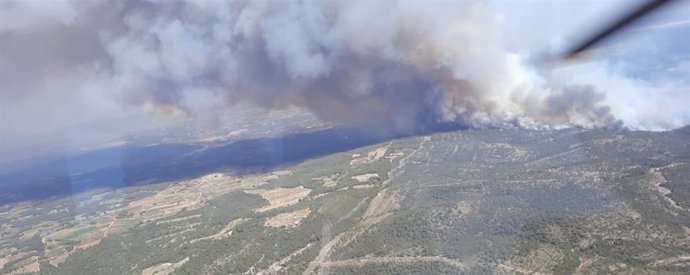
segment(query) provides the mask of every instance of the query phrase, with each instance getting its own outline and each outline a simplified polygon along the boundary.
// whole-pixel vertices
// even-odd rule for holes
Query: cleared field
[[[281,228],[279,227],[293,228],[297,227],[300,223],[302,219],[306,218],[312,211],[308,208],[297,210],[297,211],[279,214],[270,218],[268,218],[264,225],[268,227],[276,227]]]
[[[290,206],[295,204],[308,195],[312,190],[301,186],[292,188],[279,188],[267,190],[263,189],[246,190],[245,192],[249,194],[255,194],[259,195],[267,201],[270,205],[256,209],[257,212],[264,212],[279,208]]]
[[[367,182],[371,179],[375,179],[379,178],[379,174],[377,173],[367,173],[369,174],[365,174],[354,176],[351,178],[359,182]]]
[[[189,259],[189,257],[186,258],[178,262],[172,263],[164,263],[144,269],[141,273],[143,275],[165,275],[169,274],[173,272],[178,268],[186,263]]]

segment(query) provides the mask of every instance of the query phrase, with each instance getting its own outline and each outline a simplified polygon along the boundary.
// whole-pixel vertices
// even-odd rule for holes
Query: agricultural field
[[[156,157],[172,147],[149,148],[149,160],[138,160],[136,170],[125,170],[120,186],[99,183],[97,188],[74,188],[71,193],[37,198],[4,200],[0,210],[0,273],[93,274],[392,274],[408,273],[429,274],[512,274],[519,273],[572,274],[606,273],[639,274],[651,273],[688,274],[690,262],[690,128],[666,132],[638,132],[575,129],[544,131],[486,129],[450,131],[394,138],[368,137],[353,130],[323,127],[277,137],[215,138],[185,145],[195,148],[178,155]],[[102,173],[103,169],[75,176],[81,185],[90,180],[108,180]],[[194,173],[180,176],[178,170],[187,167]]]

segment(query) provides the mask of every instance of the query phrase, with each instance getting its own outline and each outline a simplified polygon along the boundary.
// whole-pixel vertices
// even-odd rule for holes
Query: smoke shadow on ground
[[[197,144],[161,144],[150,146],[126,145],[102,149],[73,156],[64,156],[42,163],[37,163],[16,171],[0,174],[0,205],[17,202],[38,200],[63,197],[95,189],[114,189],[133,186],[191,179],[215,172],[231,172],[242,175],[269,171],[284,166],[296,164],[309,159],[349,150],[395,139],[414,135],[374,135],[366,131],[349,128],[330,128],[316,131],[289,134],[276,137],[248,139],[212,146]],[[466,128],[453,124],[434,125],[430,130],[415,135],[426,134],[434,132],[461,130]]]

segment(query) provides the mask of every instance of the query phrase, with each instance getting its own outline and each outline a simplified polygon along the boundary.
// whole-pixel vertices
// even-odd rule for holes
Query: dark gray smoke
[[[604,94],[589,87],[553,83],[523,66],[519,56],[505,51],[499,45],[495,14],[484,1],[342,1],[338,0],[306,1],[255,0],[251,1],[176,0],[172,1],[123,1],[2,1],[0,7],[0,81],[2,96],[13,99],[12,106],[2,106],[8,114],[18,114],[27,108],[42,108],[30,102],[36,98],[48,98],[45,108],[77,99],[84,104],[106,110],[121,110],[113,102],[155,109],[175,110],[202,117],[213,117],[214,113],[238,102],[249,102],[266,108],[303,107],[327,121],[400,132],[418,131],[436,123],[455,123],[475,127],[554,127],[567,126],[602,127],[616,122],[603,103]],[[47,122],[44,116],[33,113],[35,123]],[[12,122],[7,120],[8,130],[13,128]]]

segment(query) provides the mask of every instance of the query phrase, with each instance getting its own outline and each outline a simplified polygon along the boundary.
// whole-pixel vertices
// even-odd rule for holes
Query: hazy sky
[[[537,66],[531,61],[562,50],[629,7],[634,1],[516,0],[470,1],[215,1],[211,0],[137,1],[72,1],[10,0],[0,2],[0,125],[0,136],[6,149],[15,140],[25,140],[48,132],[51,138],[64,138],[85,123],[103,123],[103,132],[121,132],[189,119],[211,121],[237,104],[252,104],[268,109],[296,106],[309,110],[325,120],[365,127],[387,127],[394,131],[417,131],[429,123],[456,122],[476,127],[600,127],[618,123],[632,129],[665,130],[690,124],[690,1],[674,6],[631,28],[605,45],[602,52],[579,63],[558,67]]]

